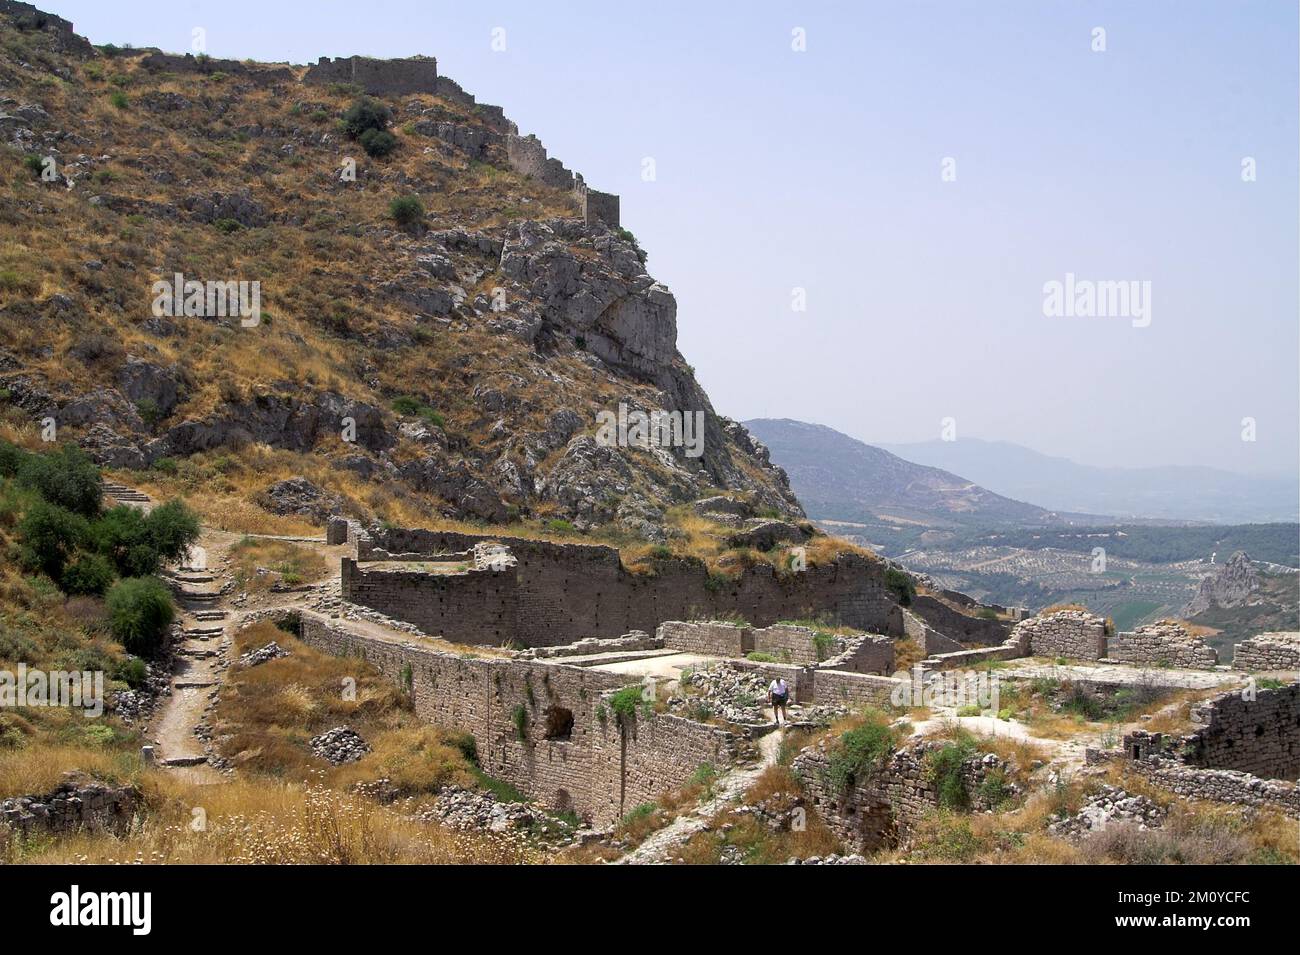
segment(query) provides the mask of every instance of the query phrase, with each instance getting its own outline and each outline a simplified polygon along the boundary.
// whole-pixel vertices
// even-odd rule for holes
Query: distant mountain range
[[[792,488],[811,517],[856,522],[873,517],[935,525],[1037,524],[1051,522],[1053,516],[1043,508],[999,495],[966,478],[937,467],[914,463],[887,451],[864,443],[825,426],[786,419],[753,419],[743,424],[771,450],[773,461],[787,471]]]
[[[1112,468],[1091,466],[1048,455],[1008,442],[964,438],[950,442],[936,440],[918,443],[879,445],[883,449],[915,463],[950,470],[1000,494],[1055,510],[1125,517],[1224,523],[1295,522],[1300,511],[1300,479],[1249,476],[1206,467],[1174,466],[1139,468]]]

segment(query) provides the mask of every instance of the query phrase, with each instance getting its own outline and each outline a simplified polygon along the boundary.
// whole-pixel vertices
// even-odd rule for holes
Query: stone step
[[[178,679],[173,682],[173,689],[199,689],[212,688],[217,686],[216,680],[204,680]]]
[[[177,596],[180,600],[198,603],[213,603],[219,596],[220,594],[185,590],[181,589],[177,591]]]
[[[185,637],[192,637],[203,638],[220,635],[224,632],[224,626],[218,626],[214,627],[206,627],[184,628],[181,633]]]
[[[203,659],[212,658],[218,656],[218,651],[214,649],[206,648],[182,647],[176,652],[180,655],[195,659]]]
[[[215,578],[210,574],[199,572],[184,572],[173,575],[174,579],[180,583],[195,584],[212,582]]]
[[[186,767],[200,765],[205,763],[209,760],[206,755],[181,755],[164,759],[160,761],[160,765],[171,767]]]
[[[226,610],[197,610],[192,615],[196,620],[205,621],[226,619],[228,615]]]

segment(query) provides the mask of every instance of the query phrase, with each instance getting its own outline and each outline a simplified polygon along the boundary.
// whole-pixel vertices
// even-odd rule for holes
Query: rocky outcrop
[[[1206,577],[1202,580],[1197,594],[1183,611],[1182,616],[1192,616],[1213,607],[1228,609],[1244,606],[1252,602],[1253,595],[1260,589],[1260,578],[1247,554],[1237,550],[1217,573]]]

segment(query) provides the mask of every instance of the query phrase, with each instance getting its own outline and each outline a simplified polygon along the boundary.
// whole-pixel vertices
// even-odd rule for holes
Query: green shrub
[[[0,440],[0,477],[13,477],[17,474],[28,454],[26,451],[6,441]]]
[[[367,129],[357,139],[368,155],[376,158],[386,156],[394,151],[398,143],[397,138],[391,133],[385,130],[373,129]]]
[[[42,571],[55,581],[60,580],[67,562],[87,537],[87,525],[84,518],[64,508],[46,501],[37,501],[28,508],[17,529],[22,563],[30,569]]]
[[[44,160],[39,154],[29,154],[24,157],[24,165],[32,174],[34,178],[40,178],[44,168]]]
[[[382,131],[387,129],[392,117],[392,112],[385,104],[369,96],[361,96],[344,113],[341,120],[342,128],[350,138],[357,139],[365,132],[371,130]]]
[[[64,592],[70,595],[103,595],[116,577],[116,573],[113,565],[103,554],[82,554],[63,571],[60,585]]]
[[[128,108],[129,104],[129,100],[125,92],[119,90],[115,90],[110,94],[109,99],[110,103],[116,108],[120,110],[124,110]]]
[[[894,750],[897,742],[895,733],[881,714],[869,714],[867,723],[845,732],[833,746],[829,757],[828,780],[837,791],[846,791],[874,774]]]
[[[911,576],[898,568],[888,567],[885,573],[885,586],[895,593],[901,606],[907,607],[911,605],[916,595],[915,584]]]
[[[116,664],[112,673],[112,678],[125,683],[132,689],[138,689],[143,685],[147,677],[147,670],[145,662],[137,657],[130,657]]]
[[[513,709],[511,713],[512,722],[514,726],[517,739],[521,742],[526,742],[528,738],[527,732],[528,728],[528,715],[527,708],[522,704],[518,704]]]
[[[424,218],[424,209],[421,201],[417,195],[394,198],[389,205],[389,215],[398,223],[403,226],[415,224]]]
[[[616,691],[609,697],[609,707],[614,713],[621,726],[629,721],[634,719],[642,697],[642,688],[638,685],[630,685]]]
[[[772,654],[760,651],[753,651],[746,655],[747,659],[753,662],[768,663],[774,663],[778,662],[776,657]]]
[[[89,537],[95,550],[109,558],[123,577],[144,577],[156,574],[165,564],[181,559],[198,538],[200,530],[197,517],[180,501],[171,501],[156,508],[147,515],[136,509],[123,505],[110,509],[90,526]]]
[[[216,229],[223,234],[228,235],[238,231],[242,228],[242,224],[238,221],[232,218],[219,218],[212,223]]]
[[[102,491],[100,470],[81,449],[73,445],[63,445],[52,451],[39,454],[29,454],[22,457],[17,476],[19,483],[36,491],[48,502],[85,517],[94,517],[99,513],[102,502]]]
[[[969,807],[970,799],[962,777],[962,766],[967,759],[976,752],[973,740],[967,736],[963,735],[938,750],[930,753],[926,759],[927,777],[936,790],[939,804],[942,808],[961,811]]]
[[[174,617],[174,608],[170,595],[162,582],[152,577],[120,579],[109,591],[106,602],[111,630],[115,638],[131,653],[141,657],[154,657],[164,645],[166,632]]]

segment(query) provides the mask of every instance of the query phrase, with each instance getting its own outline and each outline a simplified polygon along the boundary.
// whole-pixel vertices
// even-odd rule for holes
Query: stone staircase
[[[147,509],[153,503],[149,496],[135,489],[116,483],[105,481],[102,484],[102,491],[104,496],[120,504]]]

